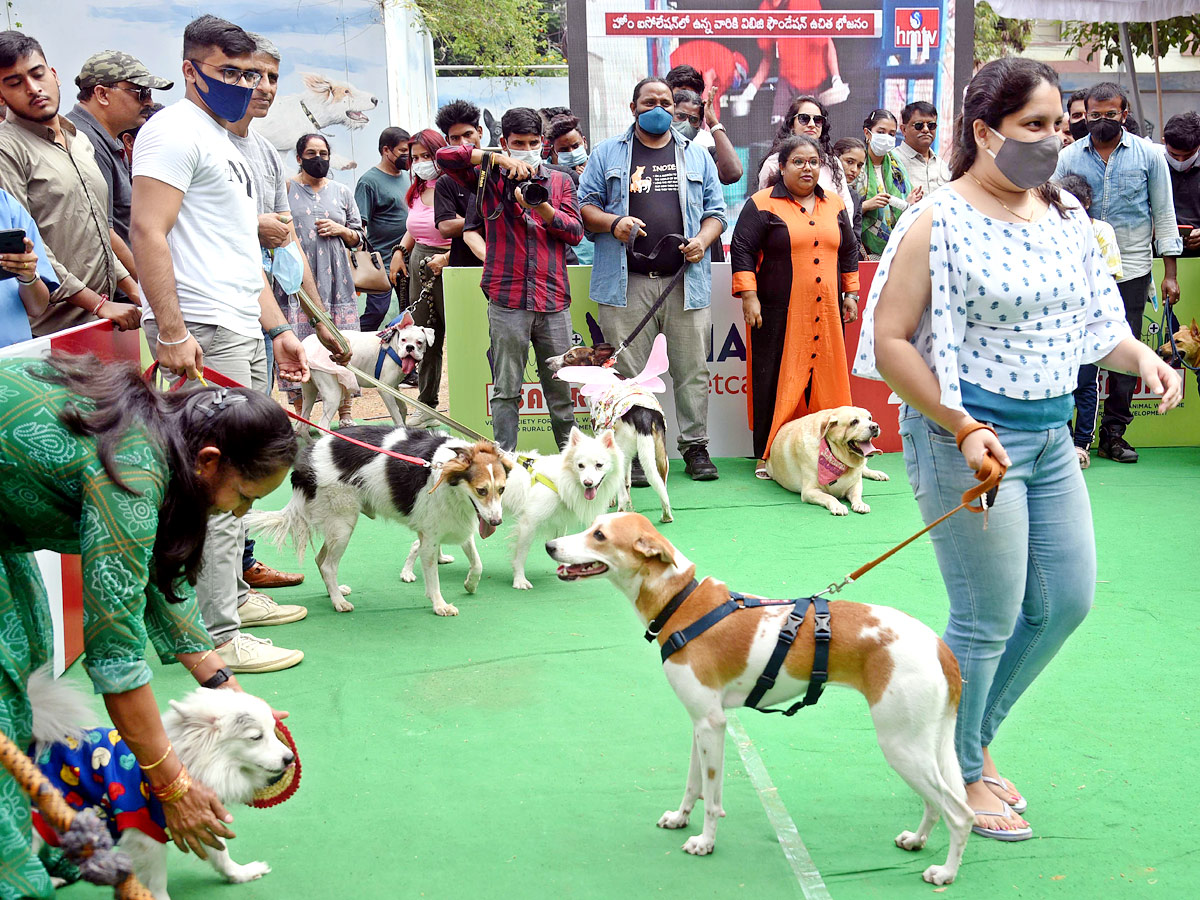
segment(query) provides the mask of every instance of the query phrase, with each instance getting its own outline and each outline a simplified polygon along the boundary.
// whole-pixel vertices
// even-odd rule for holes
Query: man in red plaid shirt
[[[491,154],[468,145],[444,148],[437,153],[437,165],[453,178],[472,178],[476,164],[490,170],[481,201],[464,229],[485,231],[486,247],[481,286],[487,297],[493,374],[491,406],[495,441],[506,450],[516,449],[519,426],[519,405],[529,348],[532,344],[556,442],[561,448],[575,423],[569,385],[554,378],[544,361],[571,349],[570,294],[566,259],[567,247],[581,243],[583,228],[571,177],[541,165],[542,123],[536,111],[524,107],[508,110],[501,119],[503,154]],[[528,203],[524,194],[533,183],[545,189],[549,199],[537,204]]]

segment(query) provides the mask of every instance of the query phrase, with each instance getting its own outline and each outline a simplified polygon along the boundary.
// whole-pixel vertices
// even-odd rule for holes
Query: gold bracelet
[[[168,746],[162,757],[155,762],[149,765],[144,765],[138,764],[142,771],[150,771],[163,763],[171,753],[173,751],[173,747],[170,741],[168,741]]]
[[[192,674],[214,651],[213,649],[209,649],[197,662],[188,669],[189,674]]]
[[[177,802],[179,800],[189,792],[191,785],[190,777],[187,777],[171,795],[159,797],[160,802],[165,804]]]
[[[181,767],[180,771],[172,781],[163,787],[151,787],[152,794],[162,803],[174,802],[183,797],[189,791],[191,784],[190,777],[185,767]]]

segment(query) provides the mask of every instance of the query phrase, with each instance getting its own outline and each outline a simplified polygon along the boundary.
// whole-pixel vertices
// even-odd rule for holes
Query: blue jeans
[[[1096,573],[1096,558],[1090,503],[1067,425],[1043,431],[996,430],[1012,461],[984,530],[983,515],[960,512],[930,532],[950,603],[949,621],[943,637],[958,659],[964,683],[956,727],[956,748],[966,783],[977,781],[982,773],[982,748],[988,747],[1012,707],[1084,619],[1092,604]],[[949,433],[904,404],[900,424],[907,474],[926,524],[960,504],[962,493],[977,482]]]
[[[387,318],[392,302],[393,290],[389,288],[386,292],[367,293],[364,311],[360,318],[360,330],[366,332],[379,331],[383,322]]]

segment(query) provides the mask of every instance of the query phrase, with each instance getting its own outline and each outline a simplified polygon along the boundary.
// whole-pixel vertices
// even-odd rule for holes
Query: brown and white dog
[[[894,842],[907,851],[923,848],[934,825],[943,814],[952,835],[946,863],[926,868],[923,879],[938,885],[953,881],[973,822],[953,741],[961,684],[959,668],[952,652],[928,626],[894,608],[834,600],[830,605],[832,636],[829,648],[829,681],[854,688],[866,697],[885,758],[924,801],[924,814],[916,832],[903,831]],[[659,818],[659,828],[686,828],[697,798],[705,798],[703,831],[683,844],[684,851],[698,856],[713,852],[717,822],[722,815],[725,708],[742,706],[768,661],[792,607],[786,605],[740,609],[682,647],[663,664],[664,673],[693,721],[692,759],[682,803]],[[547,542],[547,553],[559,563],[558,577],[567,581],[604,575],[632,601],[642,623],[649,624],[694,579],[697,568],[638,513],[617,513],[600,516],[586,531]],[[806,692],[814,657],[813,614],[810,610],[787,655],[774,687],[762,697],[761,707],[781,703]],[[725,583],[705,577],[660,630],[659,644],[731,598]]]
[[[871,442],[880,432],[869,411],[860,407],[843,406],[811,414],[784,424],[776,434],[766,465],[767,474],[784,488],[800,494],[803,501],[827,508],[835,516],[845,516],[849,510],[837,498],[846,499],[855,513],[870,513],[870,506],[862,500],[862,478],[888,482],[888,474],[867,468],[866,459],[881,452]]]

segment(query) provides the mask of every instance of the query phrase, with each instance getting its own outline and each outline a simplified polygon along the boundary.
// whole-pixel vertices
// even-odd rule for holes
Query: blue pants
[[[387,318],[392,302],[393,291],[389,288],[386,292],[367,293],[364,311],[360,317],[360,330],[364,332],[374,332],[380,330],[381,325]]]
[[[1092,605],[1097,570],[1090,502],[1066,424],[1044,431],[996,430],[1013,463],[1000,487],[985,530],[982,515],[960,512],[930,532],[950,603],[949,621],[943,637],[958,659],[964,682],[956,729],[956,748],[966,783],[977,781],[982,774],[982,748],[988,747],[1011,708],[1083,620]],[[925,523],[931,522],[960,503],[962,493],[977,482],[950,434],[904,404],[900,423],[907,473]]]
[[[1099,370],[1096,365],[1086,364],[1080,366],[1074,396],[1076,411],[1073,438],[1075,446],[1088,449],[1094,440],[1098,408],[1098,386]]]

